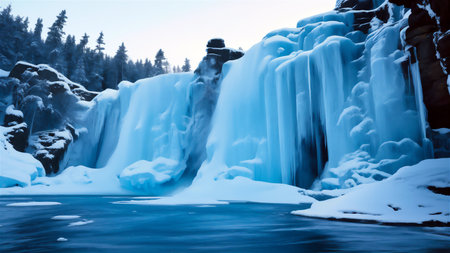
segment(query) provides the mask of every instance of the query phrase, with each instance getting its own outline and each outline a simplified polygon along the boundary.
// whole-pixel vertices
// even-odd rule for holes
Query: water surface
[[[22,197],[0,197],[0,252],[186,252],[190,251],[211,252],[360,252],[374,251],[395,252],[447,252],[450,247],[450,228],[399,227],[330,221],[306,218],[290,215],[291,211],[300,208],[294,205],[249,204],[237,203],[226,205],[170,206],[125,205],[111,203],[117,201],[129,200],[133,197],[75,196],[26,196]],[[8,206],[9,203],[45,201],[54,205],[26,206]],[[54,202],[62,203],[57,206]]]

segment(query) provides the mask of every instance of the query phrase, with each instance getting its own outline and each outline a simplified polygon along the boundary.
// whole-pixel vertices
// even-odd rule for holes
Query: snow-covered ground
[[[304,210],[293,211],[292,214],[318,218],[350,220],[357,220],[370,222],[389,223],[413,223],[431,225],[440,223],[450,225],[450,158],[425,160],[413,166],[407,166],[402,168],[389,178],[382,181],[373,183],[360,185],[355,187],[346,194],[337,198],[316,202],[312,204],[311,208]]]

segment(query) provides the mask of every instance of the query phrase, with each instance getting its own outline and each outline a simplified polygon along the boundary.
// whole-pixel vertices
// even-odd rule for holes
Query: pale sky
[[[30,20],[30,28],[34,28],[37,17],[41,17],[44,21],[44,37],[60,11],[66,9],[68,18],[64,31],[76,36],[77,42],[85,32],[90,36],[90,45],[92,49],[99,34],[103,30],[107,54],[114,55],[119,45],[124,42],[130,58],[134,60],[148,58],[153,61],[158,49],[162,48],[171,65],[182,65],[186,56],[190,61],[194,69],[205,54],[206,44],[209,39],[215,37],[222,37],[228,47],[248,49],[259,41],[269,32],[276,29],[288,27],[296,27],[297,20],[332,10],[335,5],[336,0],[0,0],[0,9],[11,3],[13,15],[27,16]]]

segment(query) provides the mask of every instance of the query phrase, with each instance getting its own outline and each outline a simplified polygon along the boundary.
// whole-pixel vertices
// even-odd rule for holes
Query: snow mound
[[[6,114],[9,115],[13,115],[17,117],[23,118],[23,114],[20,110],[16,110],[14,106],[15,105],[9,105],[6,109]]]
[[[0,126],[0,188],[18,186],[23,187],[31,185],[32,181],[39,177],[45,176],[45,172],[41,163],[29,154],[16,151],[8,141],[6,140],[9,128]]]
[[[450,225],[450,197],[449,193],[450,185],[450,158],[444,158],[442,159],[435,159],[425,160],[413,166],[407,166],[400,169],[392,176],[385,180],[369,184],[361,185],[354,188],[344,195],[336,198],[313,203],[310,209],[294,211],[291,214],[319,218],[372,222],[392,224],[405,223],[429,225],[441,224]]]
[[[125,168],[120,175],[119,179],[122,186],[126,188],[139,190],[147,192],[157,192],[158,187],[163,184],[168,182],[178,175],[180,170],[184,170],[184,166],[177,161],[172,159],[168,159],[163,157],[158,157],[152,161],[148,161],[142,160],[136,162]]]

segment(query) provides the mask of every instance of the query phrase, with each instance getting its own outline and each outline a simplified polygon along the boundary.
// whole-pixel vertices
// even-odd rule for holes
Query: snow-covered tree
[[[77,61],[76,56],[76,46],[75,37],[70,35],[68,35],[66,39],[66,41],[64,45],[63,52],[65,65],[65,69],[64,74],[69,78],[71,78],[76,66]]]
[[[166,70],[168,64],[167,63],[164,53],[162,49],[161,50],[160,48],[155,57],[154,66],[154,75],[158,75],[163,74],[168,72],[167,69]]]
[[[96,42],[97,42],[96,49],[98,53],[102,53],[105,48],[104,47],[105,45],[104,40],[104,36],[103,32],[100,32],[99,36]]]
[[[53,49],[59,47],[62,43],[62,38],[65,33],[63,30],[65,24],[67,19],[66,12],[65,10],[62,10],[59,15],[58,15],[56,20],[49,29],[45,43],[51,48]]]
[[[181,70],[184,72],[188,72],[192,70],[191,69],[190,60],[186,58],[185,59],[184,65],[183,65]]]
[[[36,23],[35,26],[33,33],[35,41],[36,40],[41,40],[42,33],[43,27],[43,22],[42,18],[38,18]]]
[[[126,67],[128,57],[126,48],[125,47],[124,43],[122,43],[116,53],[115,57],[114,57],[117,69],[117,78],[118,82],[124,80]]]

